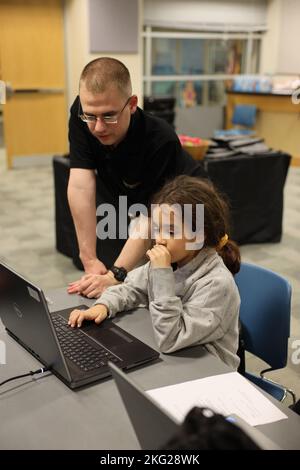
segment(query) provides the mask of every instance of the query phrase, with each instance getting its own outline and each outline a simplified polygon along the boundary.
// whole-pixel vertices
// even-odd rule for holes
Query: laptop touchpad
[[[89,336],[103,345],[109,349],[115,346],[120,346],[120,345],[133,342],[133,339],[127,335],[125,331],[121,330],[116,327],[112,326],[109,328],[91,328],[83,329]]]

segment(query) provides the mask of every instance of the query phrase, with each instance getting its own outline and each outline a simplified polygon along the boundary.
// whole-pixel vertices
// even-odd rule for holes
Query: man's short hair
[[[95,94],[102,93],[112,84],[116,86],[123,95],[130,96],[132,92],[131,80],[129,71],[125,65],[117,59],[106,57],[98,58],[88,63],[84,68],[81,74],[80,82],[80,86],[83,81],[88,91]]]

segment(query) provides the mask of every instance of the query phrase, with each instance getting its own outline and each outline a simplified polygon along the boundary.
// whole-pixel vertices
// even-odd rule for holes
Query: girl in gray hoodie
[[[240,300],[238,291],[233,276],[240,268],[240,254],[237,245],[228,238],[228,206],[211,183],[196,177],[181,175],[166,184],[153,198],[151,208],[151,230],[155,244],[147,253],[149,262],[131,271],[123,283],[107,288],[93,306],[85,311],[75,310],[70,314],[69,325],[81,327],[83,320],[93,320],[97,323],[113,317],[119,312],[145,306],[149,309],[156,341],[161,352],[170,353],[189,346],[200,344],[231,367],[237,369],[240,360],[237,355],[238,343],[238,323]],[[204,206],[204,219],[201,211]]]

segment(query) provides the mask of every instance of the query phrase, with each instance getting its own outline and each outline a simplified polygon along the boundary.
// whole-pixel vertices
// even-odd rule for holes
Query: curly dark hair
[[[224,198],[210,181],[196,177],[180,175],[175,178],[164,185],[152,198],[152,204],[169,204],[167,205],[179,204],[183,210],[185,204],[192,204],[192,221],[193,231],[196,227],[196,204],[204,204],[204,229],[205,237],[204,246],[215,247],[229,270],[235,275],[239,270],[241,261],[239,248],[235,242],[229,239],[225,245],[219,248],[220,241],[226,234],[230,235],[229,224],[229,208]]]

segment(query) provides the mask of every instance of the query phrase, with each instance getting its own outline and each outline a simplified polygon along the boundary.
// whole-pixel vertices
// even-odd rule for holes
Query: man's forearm
[[[143,238],[135,239],[129,238],[125,244],[119,256],[116,260],[114,264],[118,267],[124,267],[128,271],[130,271],[136,267],[136,266],[142,259],[145,255],[146,251],[150,248],[151,244],[151,239],[141,239]]]
[[[151,246],[152,242],[151,237],[151,224],[149,218],[142,215],[137,218],[133,219],[129,227],[129,237],[122,250],[115,262],[115,266],[120,267],[124,267],[128,271],[130,271],[136,267],[143,259],[147,251]]]
[[[69,203],[75,227],[79,246],[80,258],[84,265],[89,262],[97,258],[96,251],[96,208],[94,196],[83,191],[79,191],[70,187],[68,190],[68,195]]]

